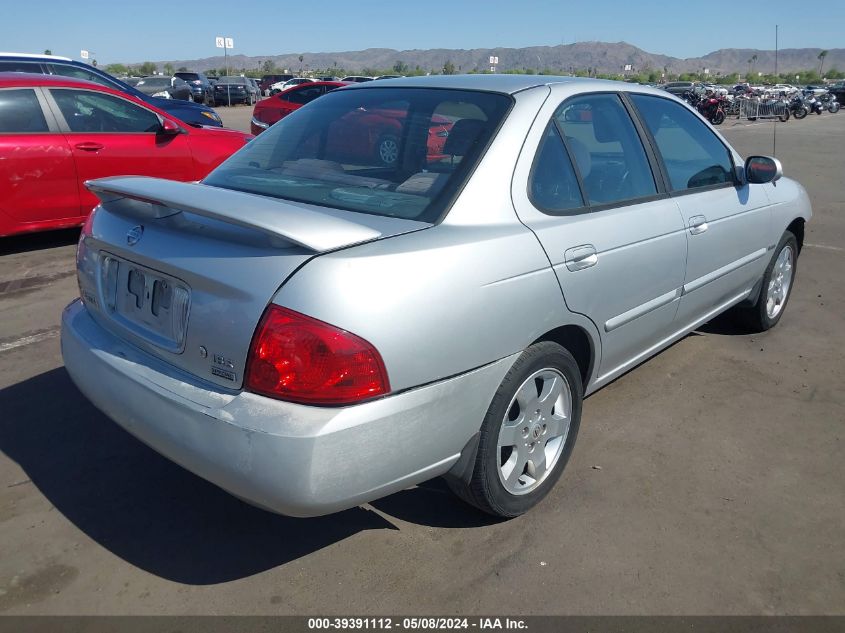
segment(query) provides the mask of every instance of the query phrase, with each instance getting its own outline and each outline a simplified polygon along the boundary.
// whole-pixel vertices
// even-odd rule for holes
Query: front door
[[[632,94],[631,98],[652,138],[665,169],[667,184],[680,208],[688,234],[689,251],[678,319],[680,326],[690,326],[716,313],[748,292],[762,275],[775,245],[767,244],[766,238],[770,233],[771,210],[764,187],[740,186],[737,181],[731,152],[708,125],[686,107],[669,99],[650,95]]]
[[[674,331],[674,320],[683,283],[687,246],[684,223],[675,202],[661,191],[663,185],[654,177],[653,164],[624,103],[615,92],[577,96],[564,101],[548,123],[535,155],[525,197],[515,190],[514,198],[519,218],[537,234],[557,274],[567,307],[592,319],[602,338],[599,382],[620,373],[642,359]],[[515,183],[515,189],[526,185]]]

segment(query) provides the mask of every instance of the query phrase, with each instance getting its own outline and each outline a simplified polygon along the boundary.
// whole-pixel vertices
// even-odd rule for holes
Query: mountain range
[[[258,68],[269,59],[275,66],[295,72],[301,70],[338,68],[350,72],[361,72],[367,69],[388,69],[401,61],[413,70],[417,66],[424,70],[439,70],[449,60],[458,72],[490,70],[489,56],[498,56],[497,71],[529,69],[540,70],[549,69],[566,72],[593,69],[600,73],[621,73],[629,63],[634,72],[654,70],[673,74],[709,70],[711,75],[749,72],[752,66],[749,61],[756,54],[752,72],[772,73],[775,69],[775,51],[751,49],[720,49],[700,57],[682,59],[648,52],[625,42],[582,42],[567,45],[479,49],[426,49],[404,50],[377,48],[355,51],[320,53],[295,53],[257,56],[229,55],[229,68]],[[818,69],[820,49],[816,48],[782,49],[778,53],[778,71],[783,72]],[[183,60],[168,60],[157,62],[160,67],[167,63],[199,71],[224,67],[224,56],[218,55],[201,59]],[[823,68],[845,70],[845,49],[829,49]]]

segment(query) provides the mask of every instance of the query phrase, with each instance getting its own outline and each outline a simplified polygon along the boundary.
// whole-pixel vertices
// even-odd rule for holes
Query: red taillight
[[[341,405],[357,403],[389,392],[388,377],[380,354],[370,343],[344,330],[285,308],[271,304],[265,312],[253,338],[248,359],[244,386],[248,390],[275,398],[306,404],[327,405]]]

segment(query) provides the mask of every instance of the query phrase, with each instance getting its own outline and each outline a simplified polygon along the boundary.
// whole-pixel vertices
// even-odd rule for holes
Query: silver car
[[[442,475],[462,498],[489,513],[509,517],[525,512],[545,496],[560,477],[577,438],[583,398],[728,308],[756,332],[778,323],[790,296],[810,208],[805,189],[782,175],[779,161],[765,157],[741,158],[695,111],[662,90],[622,83],[570,78],[477,75],[410,78],[344,87],[292,113],[230,158],[198,185],[137,177],[115,177],[87,183],[102,200],[83,229],[77,257],[80,297],[63,311],[62,348],[67,370],[83,393],[118,424],[168,458],[252,504],[287,515],[310,516],[330,513],[381,497]],[[395,138],[398,157],[388,165],[378,158],[379,139]]]

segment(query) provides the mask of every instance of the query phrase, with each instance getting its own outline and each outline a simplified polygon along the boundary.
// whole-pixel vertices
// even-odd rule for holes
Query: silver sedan
[[[569,78],[482,75],[408,78],[366,83],[339,89],[287,116],[196,185],[132,176],[88,182],[101,201],[82,231],[77,260],[80,296],[63,314],[62,349],[68,371],[84,395],[122,427],[167,457],[250,503],[287,515],[310,516],[336,512],[442,475],[465,501],[497,516],[518,516],[540,501],[560,477],[576,440],[584,397],[729,308],[751,331],[766,331],[781,320],[792,289],[810,207],[804,188],[784,177],[776,158],[741,157],[697,113],[664,91],[622,83]],[[388,163],[379,152],[388,138],[397,149]]]

